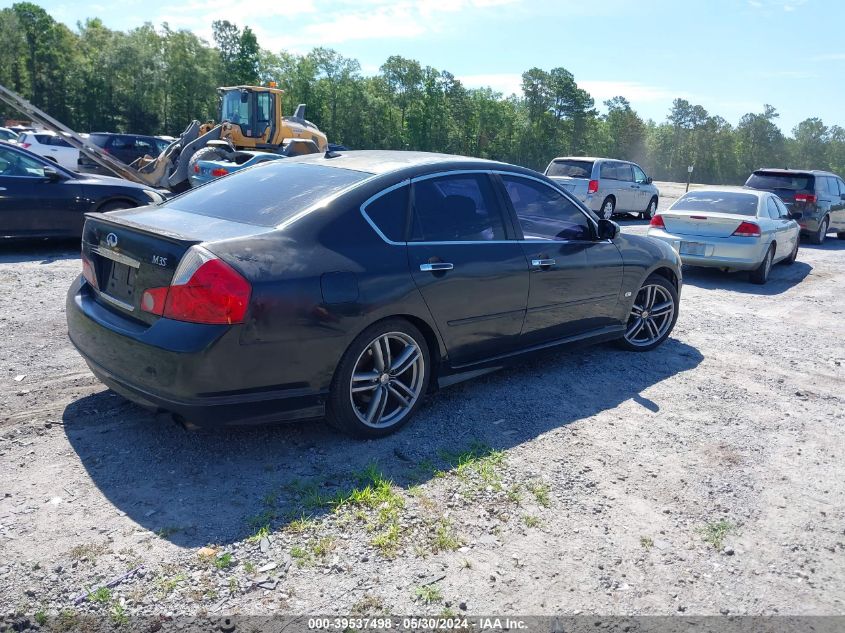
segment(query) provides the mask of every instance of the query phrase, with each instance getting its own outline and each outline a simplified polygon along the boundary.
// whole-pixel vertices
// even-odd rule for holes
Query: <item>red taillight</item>
[[[755,223],[743,221],[734,232],[732,236],[751,237],[760,237],[761,235],[760,227]]]
[[[797,193],[794,197],[795,202],[816,203],[817,199],[816,195],[812,194],[807,194]]]
[[[662,215],[656,215],[651,218],[649,225],[651,227],[661,228],[665,228],[665,224]]]
[[[200,173],[200,168],[198,164],[196,164],[193,166],[193,170],[196,174]]]
[[[147,288],[142,295],[141,308],[145,311],[175,320],[209,324],[229,324],[240,323],[244,320],[251,292],[251,285],[237,271],[207,251],[198,247],[192,247],[185,256],[177,269],[170,287]]]
[[[87,282],[91,284],[94,288],[98,288],[98,285],[94,269],[93,262],[84,254],[82,254],[82,272],[83,276]]]
[[[31,145],[31,143],[21,142],[20,144],[24,149],[28,149]]]
[[[597,180],[590,180],[588,184],[588,194],[593,194],[598,192],[599,186],[599,181]]]
[[[222,168],[214,168],[211,173],[213,177],[219,177],[227,175],[230,172],[226,169]]]

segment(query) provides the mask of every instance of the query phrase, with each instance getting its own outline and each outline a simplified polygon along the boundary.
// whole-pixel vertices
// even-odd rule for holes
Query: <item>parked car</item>
[[[136,160],[145,156],[156,157],[171,144],[167,139],[153,136],[96,132],[88,135],[88,141],[100,147],[107,153],[128,165]],[[74,168],[83,173],[99,174],[109,176],[113,175],[111,171],[101,166],[88,158],[84,154],[80,154]]]
[[[237,151],[239,162],[224,160],[201,159],[193,162],[193,167],[189,172],[189,178],[192,186],[196,187],[212,180],[260,163],[285,158],[283,155],[268,152],[248,150]]]
[[[42,130],[22,132],[18,138],[18,144],[33,153],[48,159],[67,169],[76,170],[79,151],[59,135],[51,131]]]
[[[752,283],[765,284],[768,279],[772,265],[781,261],[789,266],[796,261],[799,247],[800,227],[781,199],[774,194],[759,191],[738,189],[734,190],[696,190],[685,194],[668,209],[652,218],[647,236],[661,240],[678,251],[684,264],[733,270],[749,270]]]
[[[545,175],[553,179],[602,218],[611,219],[614,214],[625,213],[636,215],[648,220],[656,213],[659,197],[659,191],[640,166],[632,162],[605,158],[583,157],[560,157],[552,160],[545,170]]]
[[[830,172],[815,170],[760,169],[752,173],[746,183],[745,187],[771,192],[778,195],[798,220],[802,235],[808,238],[811,243],[818,245],[823,243],[828,232],[835,231],[839,239],[845,239],[845,182],[837,175]]]
[[[4,127],[0,127],[0,141],[5,141],[11,143],[16,143],[19,135],[14,131]]]
[[[162,202],[164,198],[161,193],[147,187],[116,178],[84,176],[65,169],[49,160],[14,145],[0,141],[0,238],[69,237],[80,237],[84,221],[84,213],[90,211],[105,212]]]
[[[360,151],[334,157],[318,154],[268,162],[206,184],[158,206],[87,217],[83,237],[83,274],[68,290],[67,315],[70,338],[98,378],[110,387],[141,405],[173,412],[193,425],[321,417],[355,436],[383,437],[408,421],[426,392],[501,364],[522,353],[578,342],[616,340],[627,350],[653,350],[669,336],[678,315],[681,276],[679,256],[667,245],[643,236],[621,234],[613,221],[598,220],[552,181],[528,169],[491,161],[414,152]]]

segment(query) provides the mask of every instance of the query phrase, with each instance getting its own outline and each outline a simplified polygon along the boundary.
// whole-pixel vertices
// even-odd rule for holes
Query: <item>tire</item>
[[[104,213],[112,211],[115,211],[132,208],[138,206],[125,201],[115,201],[106,203],[97,208],[97,212]]]
[[[425,338],[416,326],[403,319],[391,318],[374,324],[362,332],[352,343],[343,355],[334,375],[327,404],[326,418],[330,425],[347,434],[364,439],[384,437],[396,431],[409,421],[419,406],[427,390],[431,372],[431,358]],[[384,363],[386,341],[395,371],[385,371],[384,366],[391,367],[390,363]],[[380,399],[374,404],[375,396]],[[410,357],[401,360],[406,354]]]
[[[653,217],[656,212],[658,201],[656,197],[653,197],[650,202],[646,210],[641,214],[641,218],[645,220],[649,220]]]
[[[598,214],[600,218],[608,219],[612,219],[613,215],[615,212],[615,200],[612,196],[608,196],[602,203],[602,205]]]
[[[757,268],[750,272],[749,277],[750,281],[755,284],[762,285],[767,282],[771,271],[775,247],[773,243],[767,251],[761,263]]]
[[[661,345],[671,333],[677,320],[679,300],[677,290],[671,282],[661,275],[653,274],[646,279],[635,297],[623,337],[618,342],[618,346],[625,350],[641,352],[649,351]]]
[[[794,249],[788,257],[782,261],[783,264],[788,266],[794,264],[797,259],[799,248],[800,239],[796,239],[796,243]]]
[[[221,149],[212,146],[210,147],[203,147],[194,152],[188,163],[188,173],[189,175],[187,179],[189,186],[192,186],[190,176],[190,174],[194,173],[194,168],[197,162],[201,160],[224,160],[227,156]]]
[[[825,217],[822,221],[819,227],[818,231],[810,236],[810,242],[815,245],[821,245],[824,243],[829,225],[829,218]]]

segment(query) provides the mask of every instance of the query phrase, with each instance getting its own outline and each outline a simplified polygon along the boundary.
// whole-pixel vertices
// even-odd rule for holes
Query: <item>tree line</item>
[[[148,23],[127,31],[110,30],[98,19],[88,19],[74,30],[56,21],[40,6],[25,1],[0,10],[0,81],[76,131],[110,131],[177,135],[193,120],[215,120],[218,108],[217,86],[276,82],[285,92],[285,113],[290,114],[298,103],[307,103],[307,116],[327,134],[330,141],[359,149],[409,149],[477,156],[543,169],[551,158],[561,155],[597,155],[637,161],[657,180],[686,180],[688,165],[695,165],[695,181],[716,184],[742,184],[753,169],[768,165],[826,169],[845,175],[845,129],[813,117],[800,122],[787,137],[777,125],[777,109],[766,104],[762,112],[745,114],[736,125],[684,99],[675,99],[664,122],[645,121],[622,95],[604,102],[606,112],[600,114],[593,99],[565,68],[531,69],[522,74],[522,94],[503,95],[488,88],[468,88],[452,74],[400,56],[389,56],[375,76],[364,76],[358,61],[321,46],[304,55],[261,49],[253,30],[224,21],[213,22],[213,43],[207,42],[191,32]],[[19,118],[18,112],[0,109],[0,116]]]

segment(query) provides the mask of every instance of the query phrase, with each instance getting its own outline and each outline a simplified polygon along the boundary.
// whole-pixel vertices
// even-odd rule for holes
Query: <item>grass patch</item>
[[[39,626],[44,626],[46,623],[48,618],[46,613],[41,609],[34,614],[34,618],[36,622]]]
[[[419,601],[427,605],[440,602],[443,598],[442,593],[435,583],[428,585],[424,585],[416,588],[414,592],[414,597],[415,601]]]
[[[233,557],[231,553],[226,552],[218,556],[214,559],[214,566],[219,570],[224,570],[229,568],[233,566],[234,562]]]
[[[735,526],[724,518],[718,521],[710,523],[699,529],[705,541],[718,550],[722,549],[724,539],[727,535],[735,530]]]
[[[369,594],[364,594],[364,596],[357,602],[353,605],[351,610],[353,614],[368,615],[382,614],[386,612],[385,604],[382,598]]]
[[[473,442],[468,450],[459,453],[441,452],[441,456],[450,466],[461,481],[476,488],[489,487],[497,491],[502,490],[501,477],[501,469],[505,460],[505,455],[503,451],[495,450],[481,443]]]
[[[110,618],[115,625],[122,627],[129,624],[129,616],[125,608],[119,604],[114,604],[110,612]]]
[[[247,538],[248,543],[258,543],[262,538],[266,538],[270,536],[270,527],[269,523],[259,527],[253,535]]]
[[[541,522],[539,518],[535,516],[531,515],[523,515],[522,520],[524,525],[529,528],[535,528],[540,526]]]
[[[180,528],[175,526],[165,526],[156,531],[156,536],[160,538],[166,539],[176,533],[180,531]]]
[[[550,489],[548,485],[542,482],[530,482],[527,487],[534,497],[538,504],[545,508],[549,508],[551,504],[549,495]]]
[[[70,609],[63,609],[58,615],[55,625],[55,630],[61,632],[77,631],[79,627],[79,615],[74,611]]]
[[[449,521],[442,517],[436,524],[434,536],[432,543],[432,549],[436,552],[457,550],[462,544],[461,540],[456,536]]]
[[[386,529],[379,533],[371,540],[371,544],[382,553],[381,554],[387,558],[394,558],[398,552],[400,541],[400,532],[399,525],[394,522],[389,525]]]
[[[166,596],[175,590],[179,583],[187,581],[187,577],[183,572],[169,577],[163,578],[158,581],[158,587],[163,597]]]
[[[100,587],[94,591],[89,593],[87,597],[89,601],[101,604],[108,604],[111,600],[111,592],[109,588],[105,587]]]
[[[310,552],[305,549],[298,546],[293,546],[290,550],[290,554],[292,558],[296,562],[298,566],[303,567],[311,563],[312,559]]]
[[[97,557],[105,553],[108,549],[107,545],[103,543],[99,544],[90,543],[75,546],[69,551],[69,555],[72,560],[80,561],[86,559],[93,564],[96,564]]]
[[[640,545],[645,549],[651,549],[654,545],[653,539],[648,536],[640,536]]]

